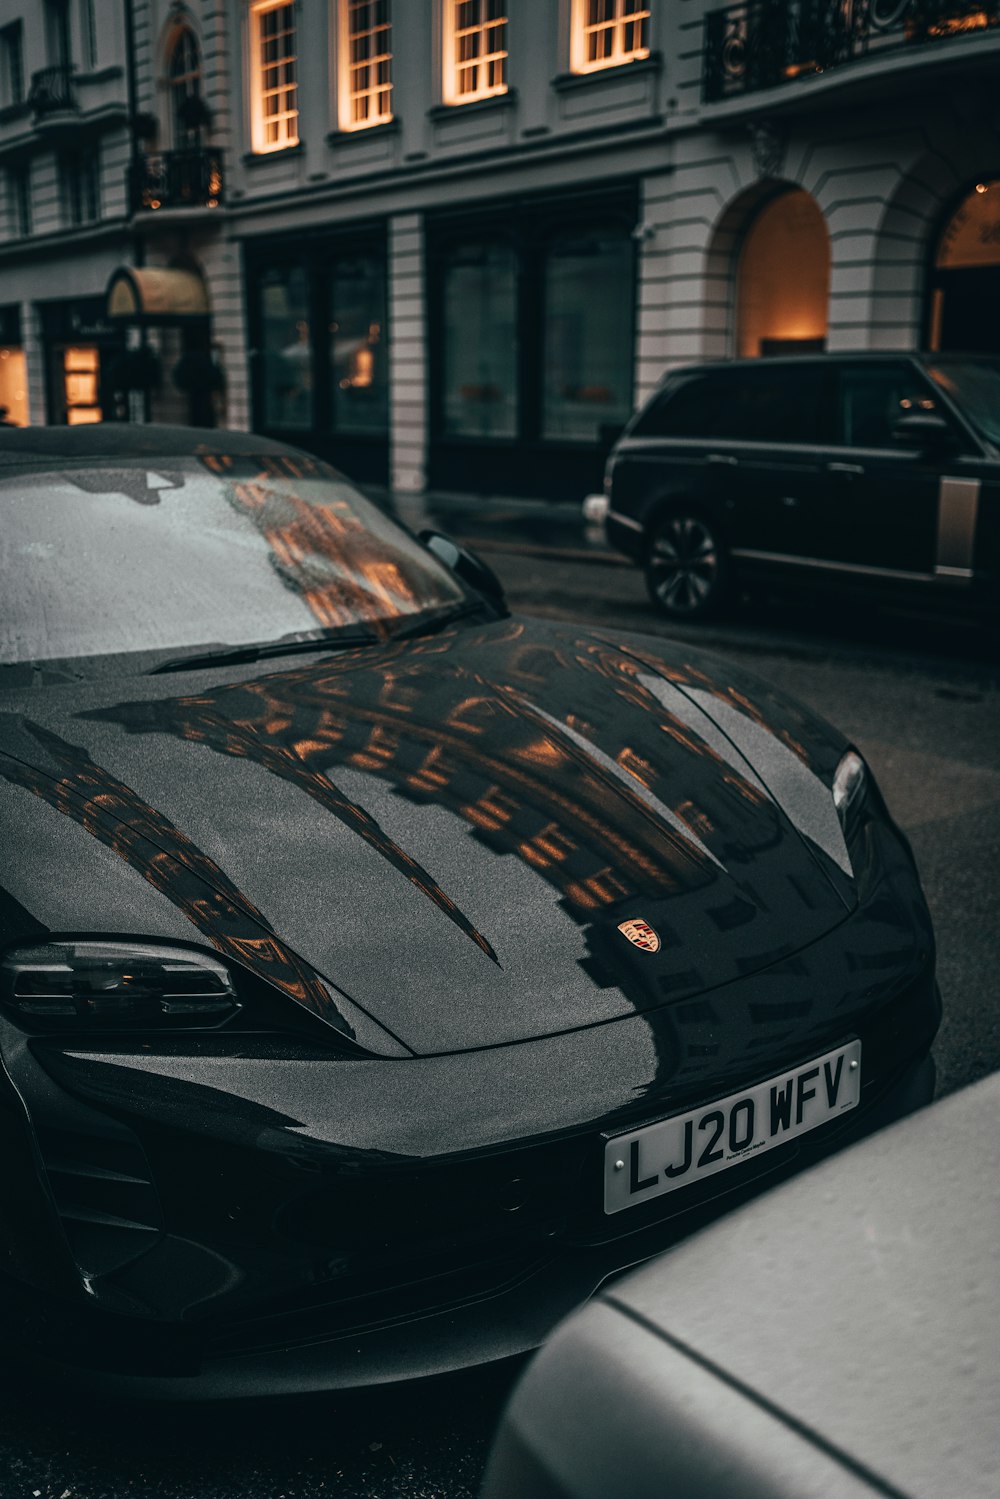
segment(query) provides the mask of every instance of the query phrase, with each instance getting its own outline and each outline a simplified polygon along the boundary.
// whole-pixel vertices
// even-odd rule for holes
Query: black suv
[[[605,475],[609,542],[644,566],[651,598],[659,610],[676,619],[701,618],[716,609],[735,580],[874,586],[898,596],[996,608],[1000,562],[1000,358],[900,353],[801,356],[700,365],[672,371],[629,424],[610,455]]]

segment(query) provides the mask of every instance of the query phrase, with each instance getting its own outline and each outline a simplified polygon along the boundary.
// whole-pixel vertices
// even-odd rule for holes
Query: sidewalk
[[[412,495],[366,486],[366,494],[382,509],[414,530],[437,529],[481,552],[506,552],[615,566],[629,566],[628,560],[607,546],[603,524],[588,522],[579,503],[439,492]]]

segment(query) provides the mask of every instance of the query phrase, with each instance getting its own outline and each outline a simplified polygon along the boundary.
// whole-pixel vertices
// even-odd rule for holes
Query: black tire
[[[694,622],[709,617],[717,611],[725,598],[728,586],[728,558],[713,523],[695,510],[679,508],[659,518],[650,534],[645,571],[647,587],[651,601],[658,611],[673,620]]]

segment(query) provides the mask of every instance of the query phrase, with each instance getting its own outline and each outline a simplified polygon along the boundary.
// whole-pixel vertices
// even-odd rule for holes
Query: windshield
[[[0,664],[273,640],[287,634],[353,626],[383,637],[414,616],[465,602],[465,593],[449,571],[326,465],[297,456],[267,454],[89,462],[42,471],[36,466],[4,472],[0,489]]]
[[[993,444],[1000,446],[1000,360],[982,359],[955,359],[935,356],[934,362],[928,364],[928,372],[937,385],[953,399],[979,434]]]

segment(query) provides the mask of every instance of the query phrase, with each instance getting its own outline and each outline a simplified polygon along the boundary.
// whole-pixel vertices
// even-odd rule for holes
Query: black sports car
[[[3,820],[0,961],[3,1312],[6,1339],[46,1366],[113,1389],[189,1397],[361,1384],[467,1365],[528,1348],[601,1283],[767,1181],[930,1096],[938,1012],[932,929],[910,852],[856,751],[809,711],[686,646],[508,617],[493,575],[460,547],[399,529],[326,465],[263,438],[177,429],[99,427],[0,433],[0,814]]]

